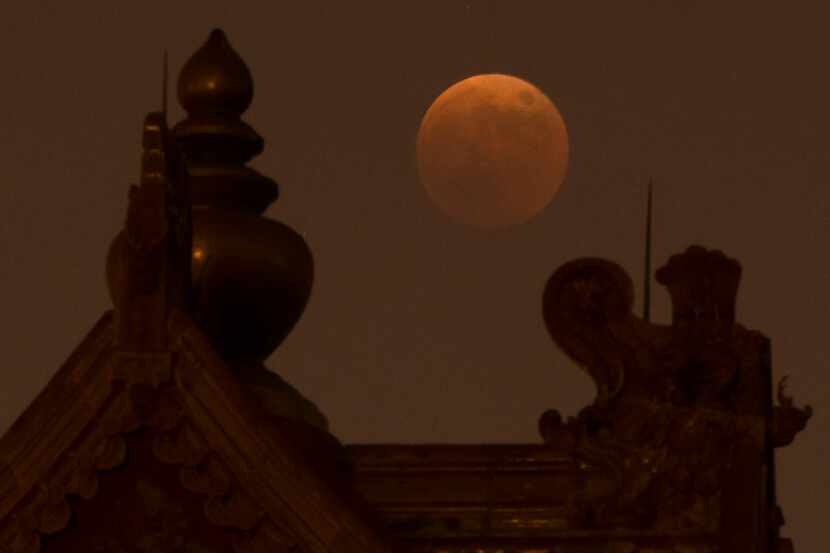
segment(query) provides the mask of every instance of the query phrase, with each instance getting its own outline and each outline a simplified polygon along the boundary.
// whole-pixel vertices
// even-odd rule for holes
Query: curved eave
[[[46,477],[51,468],[64,452],[68,450],[88,425],[110,392],[110,382],[105,370],[112,351],[113,335],[113,315],[111,311],[104,314],[31,404],[21,414],[6,433],[0,437],[0,522],[4,519],[30,490]]]
[[[174,312],[171,316],[170,327],[171,342],[182,358],[175,371],[177,384],[183,395],[188,418],[232,470],[242,486],[267,512],[271,519],[291,528],[311,552],[389,552],[393,549],[380,534],[306,463],[289,439],[275,426],[271,424],[230,372],[204,336],[186,315]]]
[[[129,418],[129,410],[120,410],[116,400],[124,394],[113,387],[113,379],[124,380],[126,386],[157,377],[163,381],[171,377],[181,399],[187,421],[202,438],[211,452],[219,456],[240,486],[255,502],[276,527],[288,529],[308,553],[389,553],[392,549],[381,534],[313,468],[309,466],[288,436],[272,423],[230,371],[203,334],[186,314],[173,311],[169,319],[169,340],[172,365],[157,373],[137,370],[117,361],[118,352],[113,347],[113,319],[110,312],[103,317],[33,402],[0,440],[0,548],[12,538],[32,530],[23,519],[37,512],[36,502],[45,482],[62,477],[62,456],[78,454],[96,441],[88,438],[106,431],[112,410],[116,409],[114,418]],[[165,352],[131,352],[140,355]],[[60,532],[59,525],[46,533]]]

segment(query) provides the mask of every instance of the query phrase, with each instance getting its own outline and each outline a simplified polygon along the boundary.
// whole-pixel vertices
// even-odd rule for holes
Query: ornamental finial
[[[718,323],[728,325],[735,323],[735,309],[737,292],[741,274],[741,267],[739,263],[718,250],[709,250],[700,246],[690,246],[684,253],[672,256],[666,265],[660,268],[656,274],[657,281],[666,286],[671,296],[673,307],[673,324],[677,326]]]

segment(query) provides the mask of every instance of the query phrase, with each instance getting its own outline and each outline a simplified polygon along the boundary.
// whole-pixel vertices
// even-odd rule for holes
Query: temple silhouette
[[[262,365],[302,315],[313,283],[313,256],[299,233],[261,215],[278,196],[277,183],[245,165],[263,150],[264,141],[241,117],[253,99],[252,74],[218,29],[180,71],[177,90],[186,118],[168,130],[166,108],[145,116],[140,184],[129,189],[125,227],[115,238],[105,261],[112,306],[0,441],[0,553],[75,552],[100,553],[784,553],[794,549],[779,533],[784,520],[775,497],[775,449],[789,445],[811,416],[810,407],[799,408],[772,379],[769,338],[735,322],[735,306],[742,266],[721,252],[693,245],[656,270],[656,281],[668,289],[673,305],[671,325],[658,325],[633,313],[633,283],[622,267],[597,257],[572,260],[555,271],[544,290],[541,320],[558,346],[593,378],[598,392],[594,402],[566,420],[553,408],[540,416],[538,444],[343,445],[329,432],[327,419],[309,399]]]

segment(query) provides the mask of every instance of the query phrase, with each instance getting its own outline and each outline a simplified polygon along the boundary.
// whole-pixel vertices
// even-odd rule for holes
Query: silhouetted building
[[[783,553],[793,548],[777,534],[783,521],[775,499],[774,449],[789,444],[811,416],[809,408],[799,409],[779,390],[780,406],[773,405],[768,338],[734,322],[740,264],[720,253],[693,246],[657,271],[657,281],[668,287],[673,303],[672,325],[655,325],[632,314],[633,282],[619,266],[601,259],[581,259],[565,264],[552,275],[543,298],[544,320],[555,342],[595,380],[598,392],[595,402],[567,421],[552,409],[541,416],[541,443],[521,445],[341,445],[327,430],[327,421],[314,405],[262,365],[303,313],[313,278],[312,256],[302,238],[288,227],[260,216],[279,193],[276,183],[244,165],[263,150],[263,139],[240,118],[254,95],[251,74],[220,31],[215,31],[182,69],[177,92],[188,117],[168,132],[165,111],[148,114],[144,124],[141,184],[130,191],[125,228],[114,241],[106,262],[113,305],[0,442],[0,552],[213,553],[238,552],[366,553],[409,550],[414,553]]]

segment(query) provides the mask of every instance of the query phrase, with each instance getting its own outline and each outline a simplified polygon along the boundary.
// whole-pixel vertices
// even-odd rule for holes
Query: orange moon
[[[501,74],[484,74],[471,77],[452,85],[435,100],[425,114],[417,135],[416,154],[419,177],[430,198],[442,211],[462,223],[481,228],[501,228],[524,223],[532,218],[548,205],[560,188],[567,170],[569,147],[567,131],[560,113],[551,100],[535,86],[519,78]]]

